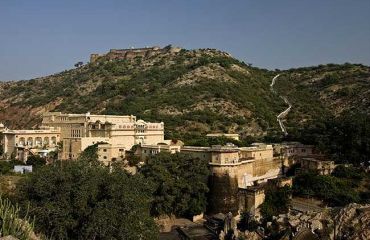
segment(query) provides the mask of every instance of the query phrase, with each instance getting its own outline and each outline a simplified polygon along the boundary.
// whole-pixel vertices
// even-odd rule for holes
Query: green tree
[[[7,174],[11,173],[15,165],[24,165],[24,163],[20,161],[16,160],[13,160],[9,161],[0,161],[0,174]]]
[[[207,162],[182,153],[173,154],[165,153],[161,153],[153,157],[152,156],[140,171],[151,181],[155,183],[154,200],[152,204],[151,211],[153,215],[170,214],[174,214],[180,216],[190,217],[205,211],[207,203],[207,199],[206,195],[209,190],[207,184],[209,172]]]
[[[36,229],[56,239],[157,239],[157,228],[153,219],[149,214],[152,186],[140,175],[130,175],[119,169],[114,169],[111,174],[107,168],[90,164],[84,161],[73,161],[60,164],[47,165],[27,177],[18,185],[16,197],[22,205],[30,204],[30,214],[36,217],[35,225]]]
[[[103,143],[104,142],[100,142],[89,146],[85,149],[81,153],[78,158],[78,160],[83,161],[89,162],[90,163],[99,164],[98,159],[98,145]]]
[[[46,160],[38,155],[32,155],[28,157],[26,163],[27,165],[31,165],[36,168],[43,166],[46,164]]]
[[[265,201],[260,207],[262,215],[265,220],[269,221],[273,218],[272,217],[283,213],[287,213],[288,212],[291,200],[291,188],[287,186],[281,188],[273,186],[270,186],[265,189]]]
[[[293,140],[298,140],[304,143],[313,144],[319,147],[323,151],[331,155],[337,162],[351,163],[358,165],[362,163],[369,166],[370,158],[370,117],[365,114],[358,112],[352,113],[344,113],[340,116],[335,118],[329,116],[318,119],[313,122],[309,122],[306,126],[291,135]]]
[[[337,206],[343,206],[350,203],[355,202],[359,202],[360,198],[359,193],[355,191],[354,186],[352,181],[350,181],[332,176],[328,176],[318,175],[312,171],[308,173],[300,174],[294,178],[293,185],[293,191],[295,195],[316,197],[325,201],[330,205]]]

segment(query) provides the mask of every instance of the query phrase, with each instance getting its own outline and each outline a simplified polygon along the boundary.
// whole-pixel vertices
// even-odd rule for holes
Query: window
[[[104,156],[103,159],[107,159],[107,156]]]
[[[123,152],[125,150],[123,149],[119,149],[120,152]]]
[[[107,149],[103,149],[104,152],[107,152]]]

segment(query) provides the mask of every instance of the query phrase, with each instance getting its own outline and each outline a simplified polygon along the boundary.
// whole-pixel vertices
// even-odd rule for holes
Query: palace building
[[[116,149],[123,151],[130,150],[135,144],[157,144],[164,141],[164,122],[156,123],[146,122],[142,120],[137,120],[135,116],[131,115],[124,116],[110,115],[94,115],[89,113],[83,114],[67,114],[59,112],[50,112],[43,115],[42,126],[56,127],[61,129],[60,139],[63,143],[63,147],[60,158],[64,160],[69,159],[77,159],[80,153],[89,146],[94,144],[101,143],[109,144],[109,150]],[[112,159],[108,159],[108,155],[103,157],[106,162],[121,156],[114,153]]]
[[[38,130],[13,130],[5,129],[3,132],[2,130],[4,151],[5,158],[9,159],[13,155],[17,159],[21,161],[26,161],[29,154],[33,154],[31,155],[37,154],[45,156],[51,151],[56,150],[57,144],[60,140],[61,130],[57,127],[43,127]]]

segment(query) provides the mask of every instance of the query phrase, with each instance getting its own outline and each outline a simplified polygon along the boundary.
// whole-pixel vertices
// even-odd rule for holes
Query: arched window
[[[27,140],[27,145],[32,147],[33,145],[33,138],[31,137],[30,136]]]
[[[40,137],[36,137],[35,140],[35,145],[37,146],[41,146],[42,144],[42,138]]]
[[[25,139],[26,138],[23,137],[19,138],[19,146],[25,146]]]
[[[49,145],[49,137],[44,137],[44,141],[43,144],[45,145]]]

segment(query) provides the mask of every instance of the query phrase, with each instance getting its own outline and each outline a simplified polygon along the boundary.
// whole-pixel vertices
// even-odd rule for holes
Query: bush
[[[343,206],[352,202],[359,202],[360,198],[359,194],[354,190],[351,182],[346,180],[331,176],[318,175],[312,172],[299,175],[294,178],[293,187],[293,191],[296,195],[316,197],[323,200],[327,203],[334,206]]]
[[[141,172],[151,181],[155,184],[154,200],[151,209],[152,214],[156,216],[163,214],[173,214],[184,217],[191,217],[206,211],[207,199],[206,195],[209,190],[207,184],[209,172],[207,162],[182,153],[173,154],[165,153],[161,153],[148,159],[148,163],[142,167]]]
[[[24,163],[20,161],[14,160],[10,161],[0,161],[0,174],[8,174],[12,172],[14,168],[15,165],[24,165]]]
[[[260,206],[262,217],[263,215],[264,220],[269,221],[271,221],[272,217],[283,213],[287,213],[289,209],[291,198],[291,188],[287,186],[280,188],[273,186],[268,186],[265,190],[265,200],[261,206]]]
[[[18,239],[23,240],[29,240],[33,234],[33,223],[27,215],[27,213],[23,219],[20,216],[20,209],[17,205],[13,205],[8,199],[4,198],[0,195],[0,238],[6,236],[10,235]]]
[[[340,165],[336,167],[333,172],[332,175],[339,178],[344,178],[356,180],[362,180],[364,177],[364,172],[358,168],[352,167],[351,166],[347,167],[342,165]]]
[[[149,208],[152,186],[140,175],[130,175],[119,169],[113,169],[112,174],[108,168],[92,165],[84,161],[69,161],[61,163],[48,165],[29,175],[17,185],[16,199],[24,206],[30,203],[30,215],[36,217],[35,225],[36,229],[56,239],[155,239],[157,235],[157,228],[153,219],[149,214]]]
[[[31,165],[36,168],[43,166],[46,164],[46,160],[43,158],[37,155],[32,155],[30,156],[29,156],[26,162],[27,165]]]

